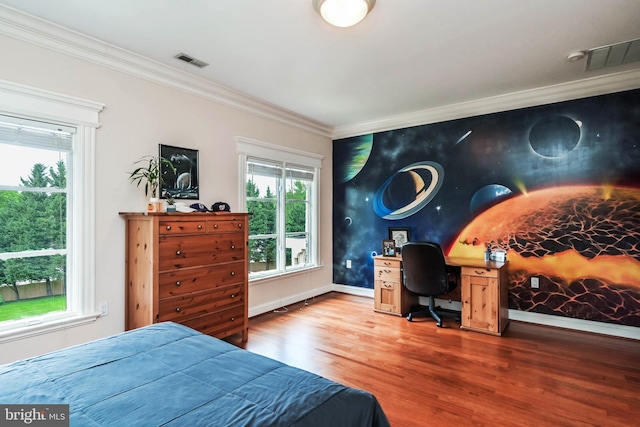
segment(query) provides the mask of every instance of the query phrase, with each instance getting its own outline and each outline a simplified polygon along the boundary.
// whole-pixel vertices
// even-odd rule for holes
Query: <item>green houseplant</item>
[[[176,211],[175,200],[173,196],[169,194],[167,197],[167,212],[174,212]]]
[[[166,165],[174,174],[176,170],[171,161],[163,157],[146,155],[132,165],[140,165],[128,174],[131,182],[136,184],[137,187],[144,185],[145,196],[151,196],[151,202],[157,202],[159,196],[158,191],[163,182],[161,166]]]

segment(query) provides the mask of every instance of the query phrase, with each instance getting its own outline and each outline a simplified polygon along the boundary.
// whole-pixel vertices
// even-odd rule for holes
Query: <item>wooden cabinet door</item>
[[[495,277],[491,277],[463,274],[462,277],[462,326],[467,328],[495,333],[499,332],[498,305],[499,301],[498,296],[498,279]]]
[[[376,280],[374,286],[375,291],[374,294],[374,309],[394,313],[399,313],[399,302],[400,298],[399,294],[400,288],[400,284],[384,280]]]

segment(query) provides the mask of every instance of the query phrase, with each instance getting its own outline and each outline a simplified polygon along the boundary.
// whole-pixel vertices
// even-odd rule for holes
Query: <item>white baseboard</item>
[[[316,288],[306,292],[290,296],[255,307],[250,307],[249,312],[249,317],[253,317],[271,311],[280,309],[284,307],[299,303],[316,296],[330,292],[334,289],[332,285],[328,285],[322,287]],[[373,290],[371,290],[371,297],[373,297]]]
[[[343,293],[374,298],[374,290],[369,288],[365,288],[354,286],[342,285],[336,284],[332,284],[332,290]]]
[[[626,338],[640,340],[640,328],[631,326],[617,325],[608,323],[569,318],[560,316],[521,311],[509,309],[509,320],[513,320],[531,323],[562,328]]]
[[[560,316],[521,311],[509,309],[509,319],[513,320],[580,331],[600,334],[631,339],[640,340],[640,328],[629,326],[611,324],[607,323],[568,318]],[[330,290],[349,294],[374,298],[373,289],[363,288],[352,286],[333,284]],[[437,304],[442,308],[459,311],[461,308],[460,302],[455,301],[450,302],[446,300],[436,299]],[[420,304],[428,304],[428,300],[421,297]]]

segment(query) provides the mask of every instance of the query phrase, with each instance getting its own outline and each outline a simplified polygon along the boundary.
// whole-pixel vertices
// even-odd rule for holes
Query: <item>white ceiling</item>
[[[312,7],[311,0],[1,0],[3,4],[241,92],[332,127],[361,124],[436,108],[638,68],[639,62],[596,72],[585,72],[585,61],[567,62],[566,55],[574,51],[640,38],[640,0],[378,0],[370,15],[354,27],[343,29],[327,25]],[[202,70],[172,58],[180,51],[211,64]]]

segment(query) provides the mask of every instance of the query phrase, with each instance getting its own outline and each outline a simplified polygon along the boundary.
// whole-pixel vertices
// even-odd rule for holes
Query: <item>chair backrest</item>
[[[409,242],[402,246],[402,258],[404,281],[404,286],[410,291],[416,294],[425,296],[440,295],[448,292],[448,279],[444,255],[441,248],[437,243],[429,242]]]

